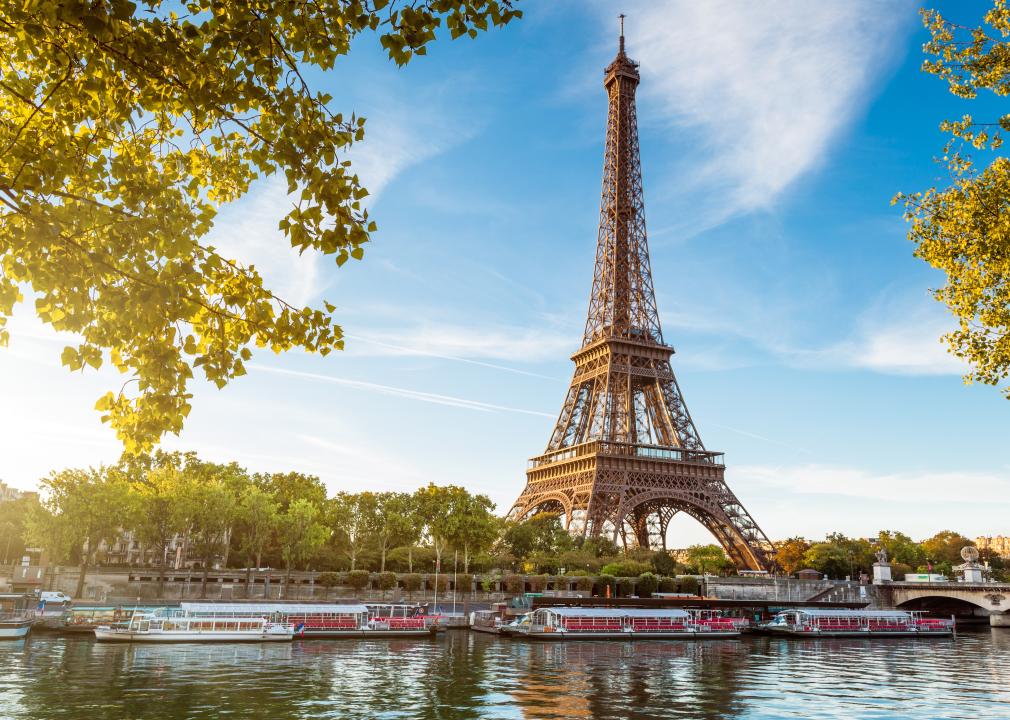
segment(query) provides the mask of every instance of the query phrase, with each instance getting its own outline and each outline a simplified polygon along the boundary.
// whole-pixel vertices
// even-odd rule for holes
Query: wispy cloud
[[[347,335],[350,342],[363,344],[354,346],[353,351],[358,354],[431,357],[472,364],[518,374],[557,379],[510,365],[489,362],[493,360],[532,362],[557,360],[570,352],[577,340],[549,329],[505,326],[471,326],[431,323],[410,327]]]
[[[350,379],[317,373],[286,369],[256,364],[251,364],[251,369],[328,383],[365,391],[423,402],[485,412],[507,412],[546,417],[554,417],[554,415],[544,412],[502,405],[464,398]]]
[[[832,140],[866,104],[867,90],[887,62],[894,34],[914,23],[914,5],[907,3],[879,3],[868,0],[834,3],[782,0],[774,2],[692,2],[684,0],[647,1],[628,8],[628,53],[641,63],[643,97],[662,112],[670,126],[688,138],[694,150],[679,167],[682,179],[676,191],[689,197],[696,214],[692,223],[714,225],[737,213],[768,207],[792,184],[823,161]],[[613,32],[612,7],[605,5],[608,36]]]
[[[919,472],[881,473],[853,467],[819,464],[806,464],[794,466],[749,465],[731,468],[728,472],[733,484],[758,484],[800,496],[808,494],[846,496],[870,500],[940,503],[976,503],[979,497],[988,498],[987,502],[1002,505],[1010,504],[1006,491],[1010,484],[1010,469],[1003,472]]]
[[[954,328],[953,320],[934,303],[883,300],[872,304],[863,312],[855,330],[845,339],[822,348],[807,349],[792,347],[779,347],[778,352],[794,366],[805,368],[854,368],[889,374],[912,375],[962,375],[968,370],[964,361],[950,354],[940,337]]]

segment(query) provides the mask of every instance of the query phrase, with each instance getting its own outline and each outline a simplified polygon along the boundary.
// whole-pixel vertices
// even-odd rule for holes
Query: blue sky
[[[570,356],[581,340],[594,256],[606,106],[601,70],[616,53],[616,12],[626,11],[628,53],[641,63],[639,114],[647,221],[660,316],[682,389],[707,448],[726,452],[729,483],[772,539],[834,531],[863,536],[890,527],[920,538],[949,527],[973,534],[1010,533],[1010,405],[994,388],[963,385],[960,366],[936,340],[952,322],[927,293],[943,279],[913,255],[893,194],[926,188],[943,173],[932,160],[945,142],[936,126],[968,107],[919,70],[924,35],[914,3],[599,3],[527,2],[522,22],[472,41],[444,42],[403,70],[386,61],[373,38],[362,38],[337,69],[312,80],[334,95],[334,108],[367,116],[366,141],[351,155],[372,194],[369,207],[380,227],[363,261],[337,270],[329,260],[292,254],[275,227],[287,204],[283,188],[267,180],[219,216],[213,238],[220,247],[260,267],[282,295],[298,302],[333,301],[348,338],[346,352],[328,357],[258,354],[250,374],[221,391],[200,382],[185,432],[165,445],[262,471],[297,470],[318,474],[332,490],[409,489],[428,482],[460,484],[490,495],[504,513],[523,487],[526,458],[543,451],[571,375]],[[63,340],[40,326],[23,306],[12,324],[11,348],[0,352],[0,392],[8,409],[0,418],[0,479],[27,488],[52,468],[114,461],[119,453],[114,437],[91,408],[99,394],[122,383],[112,370],[73,375],[58,367]],[[674,524],[674,546],[709,539],[690,519]]]

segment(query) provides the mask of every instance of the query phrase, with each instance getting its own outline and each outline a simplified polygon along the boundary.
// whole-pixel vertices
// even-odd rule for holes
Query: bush
[[[481,582],[481,589],[486,593],[490,593],[497,592],[500,586],[502,579],[501,575],[494,574],[492,575],[486,575]]]
[[[457,593],[463,593],[468,594],[472,592],[473,586],[473,575],[469,574],[460,574],[456,576],[455,588]]]
[[[448,578],[444,575],[440,574],[436,577],[435,575],[431,575],[426,578],[426,588],[430,590],[434,588],[440,593],[444,593],[448,587]]]
[[[394,589],[397,585],[397,578],[394,572],[387,571],[378,574],[376,586],[380,590],[385,591]]]
[[[401,576],[400,581],[403,589],[410,593],[420,590],[422,586],[422,575],[415,573],[412,573]]]
[[[684,593],[689,593],[697,595],[700,587],[697,578],[687,576],[678,578],[679,592]]]
[[[347,573],[346,581],[348,586],[349,586],[355,590],[360,591],[364,589],[368,586],[370,578],[370,573],[366,570],[355,570]]]
[[[677,563],[669,553],[665,551],[659,550],[654,553],[651,558],[651,564],[655,572],[660,576],[669,575],[673,575],[676,571]]]
[[[529,577],[527,581],[531,592],[537,593],[545,591],[549,579],[547,575],[538,575]]]
[[[659,591],[665,593],[675,593],[679,592],[679,586],[677,580],[671,577],[662,577],[659,582]]]
[[[633,578],[651,570],[651,566],[647,563],[634,560],[622,560],[624,561],[613,562],[606,565],[602,568],[602,574],[611,575],[616,577]]]
[[[606,587],[610,587],[612,592],[614,591],[616,581],[615,577],[607,574],[602,574],[597,579],[598,584],[601,586],[599,591],[601,595],[605,595],[606,591]]]
[[[575,586],[577,590],[587,592],[592,590],[594,583],[592,578],[587,576],[582,576],[577,578],[575,582]]]
[[[506,592],[513,594],[520,594],[524,592],[524,580],[523,576],[515,574],[504,575],[503,582]]]
[[[335,572],[322,572],[316,579],[316,584],[329,588],[330,587],[335,587],[341,584],[339,574]]]
[[[651,597],[654,592],[658,589],[659,583],[659,579],[652,573],[648,572],[640,575],[638,579],[637,588],[637,594],[641,597],[646,598]]]
[[[627,597],[634,594],[634,579],[627,577],[623,577],[618,580],[618,587],[621,596]]]

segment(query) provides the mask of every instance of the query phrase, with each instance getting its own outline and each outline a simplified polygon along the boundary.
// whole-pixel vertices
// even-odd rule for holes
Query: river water
[[[314,640],[262,645],[99,645],[92,640],[36,635],[22,641],[0,643],[0,718],[43,720],[234,718],[439,718],[747,718],[963,718],[973,720],[1010,718],[1010,628],[960,633],[956,639],[812,640],[748,637],[741,640],[543,643],[504,639],[457,630],[435,640]]]

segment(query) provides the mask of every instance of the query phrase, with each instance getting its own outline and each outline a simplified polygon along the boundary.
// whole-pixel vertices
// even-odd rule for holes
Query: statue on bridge
[[[882,547],[874,554],[877,560],[877,564],[884,565],[888,564],[888,554],[886,548]]]

